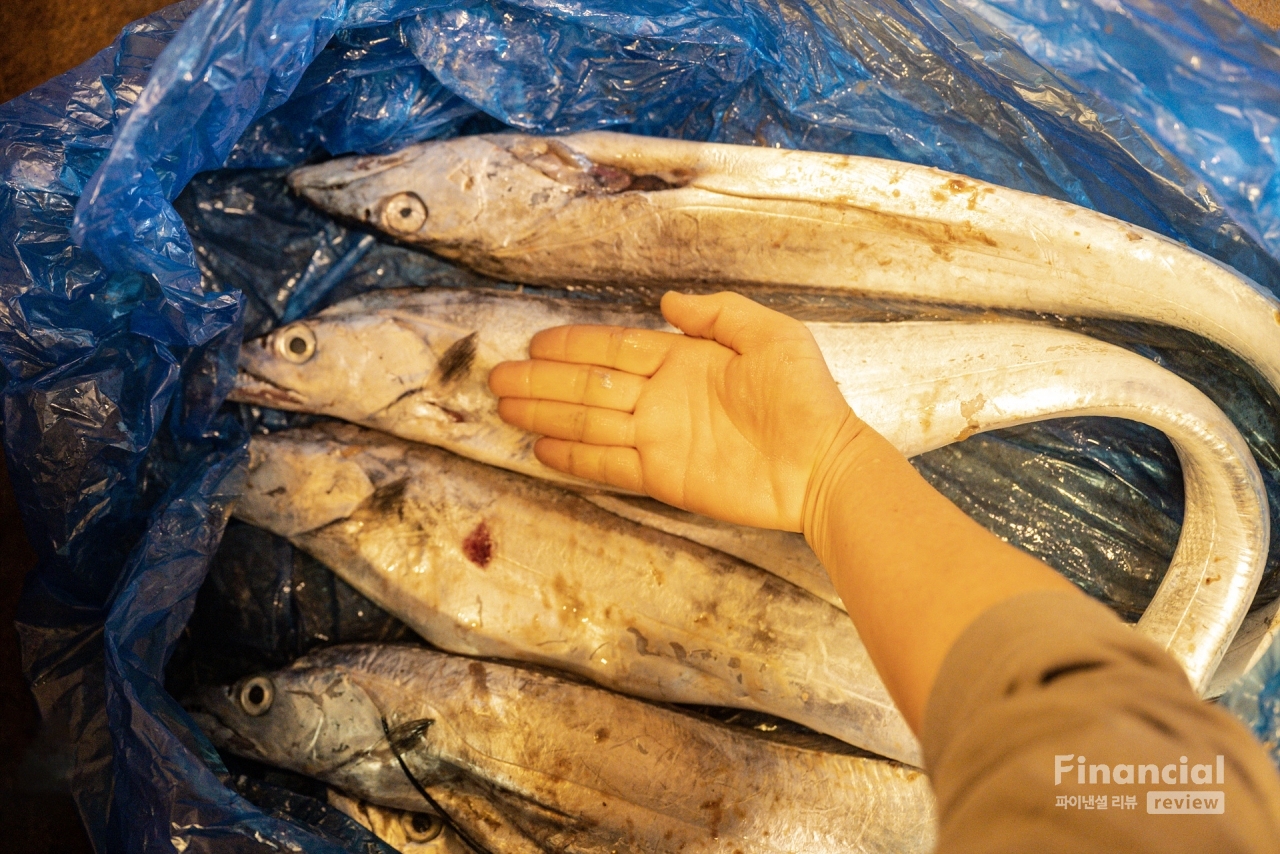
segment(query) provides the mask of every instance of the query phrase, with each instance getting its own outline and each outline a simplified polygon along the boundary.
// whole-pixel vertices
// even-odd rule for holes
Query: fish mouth
[[[280,409],[299,410],[305,402],[304,397],[298,393],[250,370],[242,367],[237,373],[235,385],[228,395],[227,401],[257,405]]]

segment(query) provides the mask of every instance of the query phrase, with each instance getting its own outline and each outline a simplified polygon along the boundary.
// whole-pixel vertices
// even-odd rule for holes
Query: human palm
[[[530,361],[502,363],[491,372],[490,387],[500,398],[499,413],[511,424],[545,435],[534,447],[539,460],[556,469],[650,495],[665,502],[727,521],[799,531],[809,478],[843,426],[853,416],[835,384],[814,341],[804,325],[735,294],[695,297],[669,293],[663,298],[663,315],[685,334],[596,326],[560,327],[538,333],[530,344]]]

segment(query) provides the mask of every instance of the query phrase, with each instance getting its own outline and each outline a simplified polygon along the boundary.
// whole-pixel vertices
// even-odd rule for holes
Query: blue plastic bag
[[[213,291],[173,201],[197,173],[217,168],[286,167],[323,153],[383,151],[420,138],[510,126],[542,132],[595,128],[883,156],[931,165],[1085,205],[1167,234],[1234,266],[1274,292],[1280,285],[1280,186],[1271,134],[1280,113],[1280,44],[1220,2],[1041,0],[740,0],[736,2],[393,0],[214,0],[178,4],[128,27],[114,45],[79,68],[0,107],[0,358],[4,373],[4,441],[11,475],[40,564],[25,589],[20,625],[27,671],[44,712],[69,718],[77,753],[74,792],[98,850],[224,850],[285,845],[321,852],[342,850],[343,838],[263,810],[222,784],[228,778],[218,756],[163,686],[163,672],[223,528],[244,451],[245,429],[220,406],[232,380],[247,298]],[[337,246],[249,307],[266,326],[315,305],[361,262],[359,240]],[[1273,426],[1243,425],[1268,475],[1273,506],[1280,503]]]

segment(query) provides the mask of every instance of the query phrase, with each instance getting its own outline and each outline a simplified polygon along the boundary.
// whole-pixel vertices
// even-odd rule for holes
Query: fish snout
[[[287,180],[292,190],[320,208],[343,217],[390,229],[395,233],[405,234],[404,225],[417,217],[416,205],[412,205],[415,212],[399,219],[386,219],[390,211],[399,211],[405,207],[399,197],[406,194],[398,192],[402,184],[392,172],[417,156],[415,147],[391,155],[341,158],[296,169],[289,174]],[[422,207],[418,225],[425,221],[425,206],[419,197],[413,196]]]

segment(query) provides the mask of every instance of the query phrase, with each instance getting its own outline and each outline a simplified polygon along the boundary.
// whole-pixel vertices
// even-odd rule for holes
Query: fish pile
[[[295,171],[291,185],[322,208],[507,281],[586,290],[590,300],[504,290],[423,288],[367,292],[243,345],[233,401],[335,419],[254,438],[239,518],[289,539],[434,646],[332,646],[279,671],[200,693],[194,712],[220,749],[318,778],[334,788],[330,802],[401,851],[636,851],[657,852],[928,851],[933,843],[932,806],[916,740],[895,708],[820,564],[799,535],[720,523],[554,471],[533,457],[533,437],[501,422],[486,378],[496,363],[525,358],[532,333],[555,325],[593,323],[671,330],[653,309],[606,298],[620,287],[721,285],[884,296],[951,306],[1146,320],[1188,329],[1232,350],[1280,388],[1280,304],[1234,271],[1156,235],[1087,210],[917,166],[861,158],[592,133],[556,138],[488,134],[413,146],[390,156],[341,159]],[[1150,360],[1088,336],[1023,320],[982,318],[878,323],[809,322],[809,326],[852,409],[908,456],[994,429],[1075,414],[1131,419],[1162,431],[1183,465],[1186,518],[1168,573],[1136,627],[1175,655],[1201,693],[1212,696],[1259,657],[1276,630],[1275,607],[1247,615],[1268,553],[1270,519],[1260,473],[1239,430],[1203,393]],[[671,704],[738,708],[798,723],[815,733],[802,745],[717,722]]]

